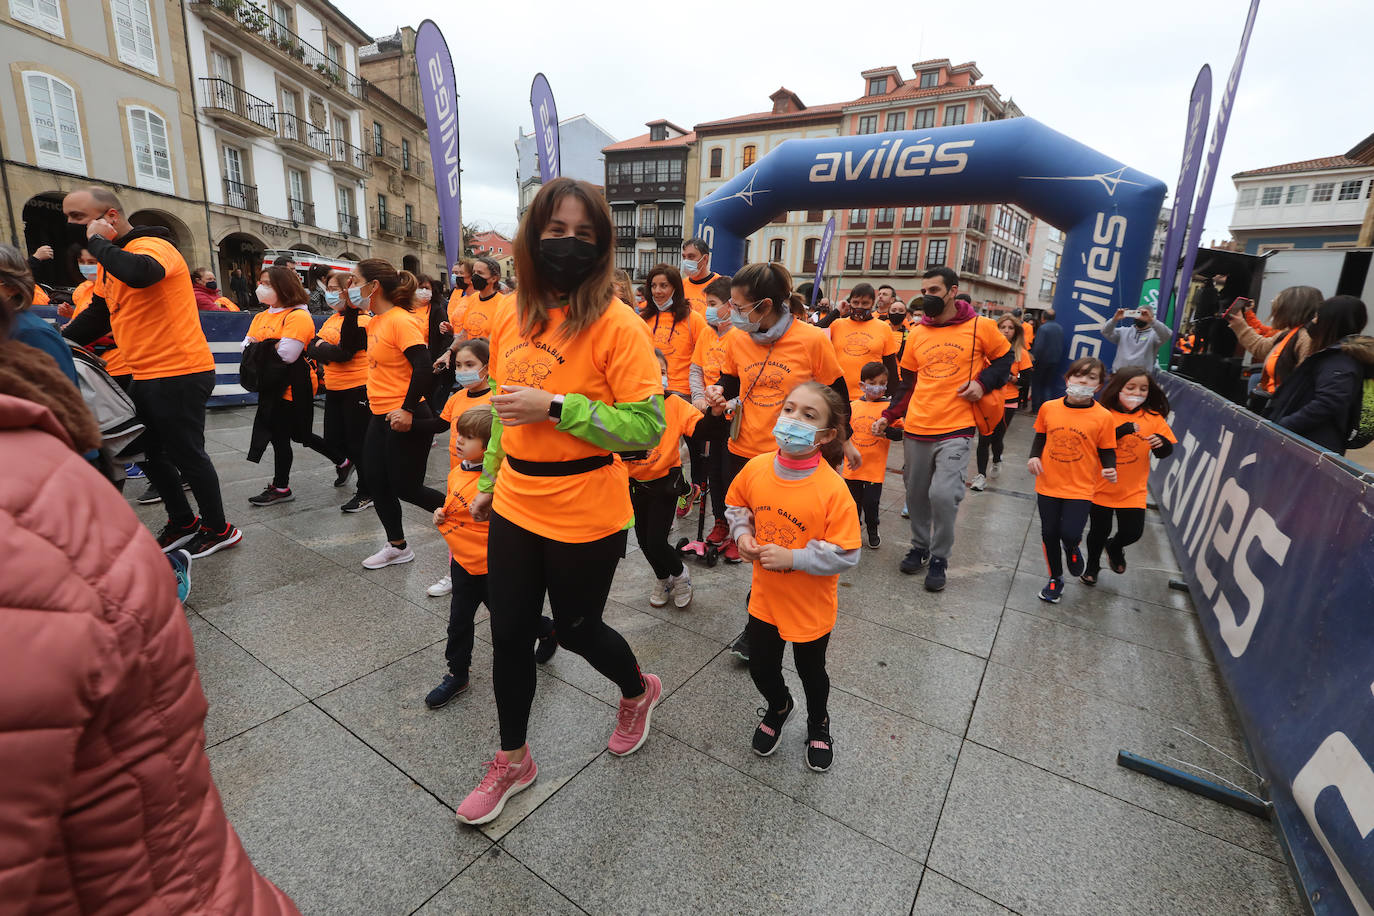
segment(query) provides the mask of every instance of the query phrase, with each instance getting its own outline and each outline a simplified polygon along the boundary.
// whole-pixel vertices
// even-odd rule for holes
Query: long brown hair
[[[32,303],[35,285],[34,279],[26,258],[16,247],[0,243],[0,285],[14,288],[18,294],[18,300],[12,307],[16,312],[26,310]],[[0,340],[8,336],[8,329],[13,317],[6,309],[3,325],[0,329]]]
[[[1011,315],[1004,315],[997,320],[997,326],[1000,330],[1002,322],[1011,322],[1015,329],[1013,337],[1010,342],[1013,350],[1013,361],[1020,361],[1025,348],[1025,335],[1023,323]]]
[[[388,301],[394,306],[398,306],[412,312],[415,304],[414,293],[418,286],[416,278],[411,272],[405,270],[397,271],[389,261],[379,258],[370,258],[359,261],[356,270],[368,282],[377,281]]]
[[[1108,409],[1124,413],[1132,412],[1119,402],[1119,396],[1125,385],[1134,378],[1145,376],[1150,386],[1146,398],[1140,409],[1153,412],[1167,418],[1170,408],[1167,396],[1155,379],[1149,368],[1142,366],[1126,366],[1118,369],[1112,374],[1099,398],[1099,402]]]
[[[780,318],[790,312],[793,297],[792,278],[790,273],[781,263],[775,262],[747,264],[731,277],[730,283],[732,288],[737,287],[744,288],[750,301],[757,302],[766,298],[771,300],[773,312]],[[799,301],[804,301],[797,295]]]
[[[849,408],[835,389],[813,380],[800,384],[795,390],[803,388],[810,390],[823,400],[829,413],[828,423],[820,429],[832,429],[835,434],[831,439],[820,446],[820,451],[824,460],[836,469],[844,459],[844,445],[843,441]]]
[[[1317,288],[1309,286],[1292,286],[1284,289],[1277,294],[1272,302],[1271,320],[1275,329],[1280,330],[1301,327],[1309,322],[1316,313],[1323,300],[1322,293]]]
[[[646,285],[651,291],[654,278],[661,275],[666,279],[672,288],[672,307],[669,311],[673,318],[674,323],[684,321],[688,318],[691,308],[686,298],[683,282],[679,271],[673,266],[662,263],[653,267],[649,273]],[[649,323],[660,311],[650,296],[640,314]]]
[[[306,304],[309,300],[309,296],[295,271],[290,268],[276,266],[262,269],[259,280],[264,279],[277,295],[277,308],[288,308]]]
[[[567,319],[559,328],[559,336],[565,340],[575,337],[595,323],[607,309],[614,296],[611,283],[614,268],[612,240],[613,226],[609,207],[600,192],[589,183],[561,177],[544,185],[536,195],[520,225],[513,246],[517,288],[516,307],[521,335],[528,338],[541,333],[547,325],[550,306],[558,302],[560,294],[542,275],[538,266],[540,239],[558,205],[565,197],[573,196],[582,203],[592,224],[599,255],[597,262],[579,286],[570,292]]]

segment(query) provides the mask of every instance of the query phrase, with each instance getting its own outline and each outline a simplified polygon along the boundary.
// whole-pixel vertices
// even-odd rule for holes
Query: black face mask
[[[850,316],[854,321],[865,322],[871,320],[873,316],[871,309],[853,309]]]
[[[204,284],[206,288],[213,291],[218,289],[218,284],[216,280],[211,280]]]
[[[889,321],[894,325],[900,325],[904,323],[905,319],[905,313],[889,313]]]
[[[935,295],[925,294],[911,304],[918,310],[924,312],[924,314],[932,316],[938,315],[945,310],[945,302],[943,298]]]
[[[476,291],[480,293],[488,286],[488,279],[479,275],[473,274],[470,286]]]
[[[539,255],[538,266],[540,273],[553,287],[561,292],[572,292],[591,272],[602,255],[596,245],[573,236],[543,239],[539,242]]]
[[[65,240],[68,247],[75,245],[85,247],[88,239],[87,232],[87,226],[68,222],[65,225]]]
[[[1149,323],[1142,319],[1135,319],[1134,324],[1136,328],[1140,329],[1144,329],[1150,326]]]

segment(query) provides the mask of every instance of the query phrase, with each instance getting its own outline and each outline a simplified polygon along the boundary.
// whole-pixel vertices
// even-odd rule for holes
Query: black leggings
[[[635,516],[635,537],[642,551],[658,579],[681,575],[684,570],[682,559],[675,548],[669,543],[668,538],[674,519],[677,496],[682,487],[681,467],[674,469],[665,477],[645,482],[630,480],[630,494]]]
[[[1049,573],[1052,578],[1063,578],[1063,551],[1070,552],[1077,548],[1082,538],[1092,504],[1090,500],[1064,499],[1038,494],[1037,501],[1041,522],[1042,540]]]
[[[767,702],[770,710],[777,711],[783,709],[791,697],[782,674],[782,659],[785,643],[776,626],[750,615],[746,627],[750,650],[749,669],[754,683]],[[804,643],[793,643],[793,658],[806,696],[808,723],[812,725],[828,725],[828,698],[830,682],[825,666],[825,655],[830,635],[828,633],[813,641]]]
[[[337,466],[345,460],[346,453],[312,431],[300,437],[292,435],[296,427],[293,407],[290,402],[283,401],[276,405],[270,420],[271,445],[273,449],[274,467],[272,486],[278,489],[288,489],[293,460],[292,442],[296,441],[325,457]]]
[[[989,451],[994,461],[1002,461],[1004,438],[1015,414],[1015,407],[1004,407],[1004,416],[1002,420],[990,435],[985,436],[980,433],[976,448],[977,473],[985,475],[988,467]]]
[[[541,614],[546,593],[551,608],[559,645],[585,658],[595,670],[618,685],[624,698],[637,697],[645,690],[635,655],[624,638],[601,619],[619,560],[624,556],[627,537],[625,530],[588,543],[564,543],[535,534],[493,512],[490,522],[488,552],[488,589],[493,652],[493,678],[503,752],[517,750],[526,743],[529,714],[536,688],[536,668],[532,648],[541,631]]]
[[[1109,544],[1118,551],[1139,541],[1143,535],[1146,512],[1145,508],[1112,508],[1092,504],[1090,512],[1090,525],[1086,540],[1087,553],[1086,558],[1087,570],[1095,574],[1100,568],[1100,559],[1103,548]],[[1113,514],[1116,520],[1116,535],[1111,537]]]
[[[850,492],[855,502],[859,512],[861,522],[865,523],[868,530],[874,532],[878,531],[882,483],[854,480],[846,480]]]
[[[714,518],[723,521],[725,517],[725,497],[729,475],[728,427],[721,424],[718,432],[703,432],[701,440],[702,462],[705,468],[705,479],[708,485],[711,510]],[[698,425],[698,431],[709,422],[708,418]],[[695,463],[694,467],[694,482],[701,482],[695,480]]]
[[[452,556],[449,563],[452,588],[445,655],[450,673],[466,680],[469,672],[474,641],[474,622],[476,611],[481,604],[488,604],[487,574],[475,575],[467,572]]]
[[[368,407],[366,397],[366,385],[349,389],[326,391],[323,423],[325,440],[336,452],[341,453],[355,464],[357,471],[357,494],[365,498],[369,496],[364,470],[364,453],[367,430],[372,416]]]
[[[363,466],[376,513],[384,527],[388,540],[394,543],[405,541],[400,501],[405,501],[431,512],[445,504],[446,498],[444,492],[424,486],[424,477],[433,436],[415,431],[399,432],[391,429],[386,417],[373,414],[369,424],[365,441]],[[427,415],[428,411],[422,407],[419,412]]]

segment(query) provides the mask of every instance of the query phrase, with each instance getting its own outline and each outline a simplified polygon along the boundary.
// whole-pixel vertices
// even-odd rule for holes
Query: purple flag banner
[[[1237,88],[1253,27],[1257,14],[1260,0],[1251,0],[1237,56],[1220,98],[1207,157],[1201,176],[1201,185],[1193,211],[1193,218],[1188,234],[1184,260],[1179,279],[1179,303],[1175,310],[1175,329],[1179,328],[1193,269],[1195,264],[1222,149]]]
[[[1204,64],[1197,77],[1190,98],[1182,162],[1164,248],[1156,313],[1171,323],[1176,331],[1181,317],[1183,301],[1179,302],[1170,318],[1169,310],[1192,203],[1205,143],[1207,118],[1210,111],[1212,83],[1210,66]],[[1188,290],[1187,278],[1182,289]]]
[[[559,133],[557,111],[550,85],[545,75],[541,72],[535,75],[530,92],[530,102],[534,120],[534,130],[538,155],[541,183],[546,184],[560,176]]]
[[[461,213],[458,112],[455,77],[448,45],[434,21],[425,19],[417,31],[415,50],[430,142],[430,149],[439,207],[441,232],[443,236],[448,267],[457,262],[462,254],[463,228]]]
[[[817,268],[810,300],[810,306],[814,307],[817,301],[822,284],[827,263],[829,251],[836,228],[836,221],[833,215],[826,224],[820,244],[817,259]]]

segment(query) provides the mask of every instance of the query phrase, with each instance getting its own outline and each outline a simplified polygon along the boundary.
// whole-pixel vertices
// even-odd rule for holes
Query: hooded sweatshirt
[[[1112,371],[1129,366],[1151,366],[1155,361],[1159,347],[1168,342],[1172,337],[1173,332],[1168,326],[1156,319],[1151,324],[1141,327],[1133,321],[1118,327],[1114,319],[1109,318],[1101,327],[1101,333],[1107,341],[1116,344],[1117,349]]]

